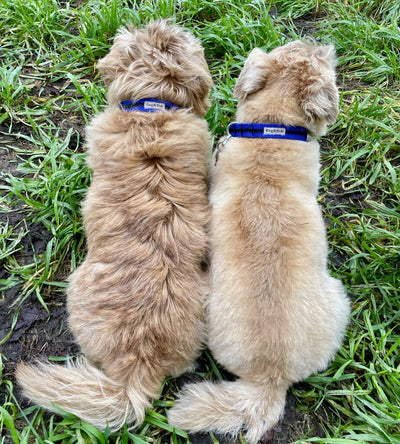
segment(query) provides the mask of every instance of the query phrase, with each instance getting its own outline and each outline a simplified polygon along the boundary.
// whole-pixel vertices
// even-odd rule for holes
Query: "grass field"
[[[292,388],[298,409],[319,425],[316,432],[302,429],[283,442],[352,443],[373,443],[400,444],[400,183],[399,179],[400,155],[400,2],[393,0],[337,0],[228,1],[172,0],[150,1],[99,0],[75,1],[37,0],[0,0],[0,247],[2,299],[0,305],[1,345],[5,351],[18,325],[18,316],[25,307],[37,305],[50,323],[54,308],[64,302],[65,279],[84,257],[85,242],[80,215],[80,205],[90,180],[90,173],[85,165],[84,126],[105,104],[105,89],[95,70],[96,60],[105,55],[119,26],[129,21],[138,26],[158,17],[168,17],[192,31],[203,43],[214,82],[207,120],[216,139],[224,134],[227,123],[232,121],[236,104],[232,96],[235,80],[249,51],[257,46],[268,50],[297,38],[311,37],[322,43],[334,43],[338,56],[338,82],[341,90],[340,117],[322,141],[322,174],[320,197],[327,223],[332,275],[342,278],[352,299],[352,318],[344,344],[329,369]],[[37,407],[20,403],[12,375],[15,362],[4,350],[0,356],[1,443],[147,443],[186,443],[191,441],[184,432],[172,430],[166,422],[166,410],[173,402],[178,380],[166,380],[162,396],[148,413],[144,425],[135,431],[124,430],[113,435],[103,433],[71,416],[48,415]],[[207,353],[203,355],[197,377],[221,378],[221,370]],[[224,442],[211,435],[207,442]]]

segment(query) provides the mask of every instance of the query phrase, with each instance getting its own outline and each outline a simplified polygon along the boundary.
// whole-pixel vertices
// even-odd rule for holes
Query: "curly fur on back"
[[[67,293],[70,326],[85,356],[66,367],[44,364],[37,366],[22,364],[17,368],[17,378],[27,396],[38,404],[57,412],[57,406],[103,429],[108,425],[113,431],[126,423],[140,424],[144,420],[145,410],[158,395],[165,376],[182,373],[199,354],[204,335],[204,305],[208,282],[200,264],[205,259],[207,240],[206,231],[209,215],[206,193],[207,159],[210,141],[206,122],[191,111],[201,115],[206,111],[211,80],[200,43],[189,34],[164,22],[156,22],[143,29],[121,29],[109,54],[99,62],[99,69],[109,89],[109,108],[94,118],[87,129],[88,163],[93,171],[93,179],[83,206],[83,212],[88,248],[87,258],[71,276]],[[148,113],[128,112],[118,109],[119,101],[146,97],[165,99],[185,108],[173,111]]]

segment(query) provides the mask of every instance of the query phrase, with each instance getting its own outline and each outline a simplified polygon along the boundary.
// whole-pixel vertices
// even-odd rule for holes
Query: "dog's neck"
[[[256,124],[266,123],[274,125],[278,125],[302,127],[306,128],[309,132],[308,123],[305,118],[302,118],[295,113],[290,112],[290,108],[286,112],[279,110],[269,108],[267,104],[264,109],[260,109],[259,105],[252,106],[252,103],[247,103],[239,106],[235,118],[235,122],[246,123],[258,123]]]
[[[235,121],[241,123],[265,123],[277,125],[283,125],[287,127],[302,127],[307,129],[309,138],[314,138],[322,136],[326,133],[326,124],[323,122],[310,122],[299,107],[297,100],[286,96],[273,99],[264,92],[247,97],[244,101],[239,101]]]

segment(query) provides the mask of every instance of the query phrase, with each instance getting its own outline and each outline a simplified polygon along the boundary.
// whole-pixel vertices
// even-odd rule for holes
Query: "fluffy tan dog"
[[[93,180],[83,206],[84,224],[87,236],[88,253],[85,261],[71,276],[67,294],[70,326],[85,356],[67,366],[40,364],[36,366],[21,364],[17,370],[17,378],[28,398],[57,413],[57,406],[103,429],[108,425],[113,431],[126,423],[140,424],[152,399],[157,398],[164,379],[168,375],[176,375],[187,369],[199,353],[204,336],[204,307],[207,284],[201,266],[206,250],[209,213],[206,192],[207,161],[210,139],[206,122],[201,118],[209,107],[208,95],[212,82],[200,43],[191,35],[164,22],[156,22],[141,30],[132,28],[121,29],[109,54],[99,62],[98,68],[108,88],[108,108],[94,119],[86,131],[89,150],[88,164],[93,170]],[[120,109],[120,101],[136,100],[150,97],[150,105],[126,105],[126,109]],[[173,103],[170,109],[157,99]]]
[[[335,121],[338,113],[338,91],[335,84],[335,67],[334,48],[330,46],[313,46],[296,41],[267,53],[255,48],[248,57],[235,89],[239,102],[236,120],[240,122],[278,124],[263,130],[262,135],[273,135],[273,138],[230,138],[222,148],[212,174],[211,197],[212,214],[211,231],[211,262],[212,290],[208,308],[209,346],[215,358],[239,379],[233,382],[191,384],[186,386],[176,405],[169,411],[169,422],[174,426],[193,432],[203,430],[235,435],[242,429],[247,429],[246,440],[255,444],[280,420],[284,410],[286,392],[290,385],[326,367],[341,344],[349,314],[349,303],[341,282],[331,277],[327,269],[327,245],[324,222],[316,197],[319,180],[319,146],[315,138],[324,134],[327,126]],[[307,141],[283,138],[283,132],[291,130],[282,126],[297,126]]]

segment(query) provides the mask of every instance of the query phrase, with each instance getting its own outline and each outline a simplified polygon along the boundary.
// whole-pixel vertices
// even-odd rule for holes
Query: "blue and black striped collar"
[[[243,123],[232,122],[228,127],[228,135],[235,137],[258,138],[265,138],[288,139],[303,141],[307,141],[308,130],[306,128],[297,126],[288,126],[276,124]]]
[[[166,111],[174,109],[179,109],[180,107],[172,103],[163,100],[148,98],[144,99],[136,100],[138,101],[127,100],[120,102],[120,109],[127,111],[136,111],[151,112]]]

